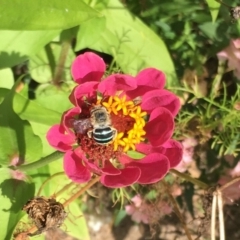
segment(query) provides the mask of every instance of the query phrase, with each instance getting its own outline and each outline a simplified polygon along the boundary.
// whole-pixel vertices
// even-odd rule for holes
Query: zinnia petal
[[[69,129],[69,128],[73,128],[73,123],[74,117],[80,114],[81,110],[80,108],[76,107],[71,109],[70,109],[63,113],[61,124],[63,125],[66,131],[70,132]]]
[[[89,181],[91,178],[91,173],[83,164],[81,157],[73,151],[67,151],[64,157],[64,170],[67,176],[73,181],[79,183],[83,183]]]
[[[57,124],[57,125],[52,126],[47,133],[46,137],[50,145],[56,149],[64,152],[69,150],[73,148],[72,147],[71,145],[75,143],[75,136],[72,132],[72,134],[66,134],[64,133],[65,131],[63,127],[63,126]]]
[[[72,64],[71,70],[73,78],[78,84],[91,81],[100,81],[105,71],[105,64],[102,58],[95,54],[91,52],[85,52],[87,53],[82,54],[75,58],[74,62]]]
[[[180,101],[178,97],[174,94],[166,90],[162,89],[163,90],[155,90],[147,92],[142,98],[142,102],[141,106],[144,111],[150,112],[157,107],[164,107],[168,109],[172,114],[174,116],[176,116],[180,108]]]
[[[168,158],[170,164],[170,168],[176,167],[181,161],[182,160],[183,152],[182,145],[178,141],[171,139],[170,139],[162,145],[157,147],[153,147],[149,144],[143,143],[137,144],[136,148],[137,150],[138,151],[144,154],[148,155],[151,153],[160,153],[164,155]]]
[[[171,138],[171,137],[173,133],[174,126],[174,122],[173,117],[169,110],[165,109],[167,108],[158,107],[153,110],[150,116],[149,122],[147,123],[145,127],[146,135],[152,146],[157,146],[161,145]]]
[[[117,175],[118,176],[106,175],[102,175],[101,180],[100,178],[101,183],[107,187],[114,188],[124,187],[129,186],[136,182],[139,178],[141,173],[140,169],[137,167],[128,167],[124,169],[121,169],[121,174]]]
[[[100,83],[97,90],[106,95],[110,95],[114,96],[117,91],[127,91],[135,89],[137,86],[135,79],[131,76],[129,75],[117,74],[113,74]]]
[[[176,167],[181,161],[182,160],[183,152],[182,145],[178,142],[172,139],[171,139],[165,143],[160,147],[161,151],[168,159],[170,163],[170,168]],[[154,152],[154,149],[153,150]]]
[[[112,175],[117,175],[121,174],[121,171],[113,166],[109,161],[106,161],[105,164],[104,168],[101,169],[103,174]]]
[[[165,81],[165,76],[163,72],[158,70],[154,68],[147,68],[138,73],[138,74],[136,77],[137,85],[138,85],[136,89],[133,91],[129,91],[128,90],[127,95],[133,99],[139,96],[141,96],[150,91],[157,89],[161,89],[164,87],[166,80]]]
[[[167,157],[161,154],[157,153],[152,153],[142,159],[143,160],[132,162],[134,163],[128,164],[131,166],[135,166],[139,167],[141,171],[141,175],[137,182],[141,184],[148,184],[155,183],[162,179],[167,173],[169,169],[170,165],[168,160]]]
[[[144,143],[140,143],[136,145],[136,149],[137,151],[146,155],[150,154],[152,151],[152,146],[150,144]]]
[[[94,81],[90,81],[92,82],[87,82],[80,85],[74,88],[69,97],[69,99],[73,105],[82,107],[80,106],[83,104],[81,104],[85,99],[86,97],[91,99],[96,97],[96,92],[98,84],[98,82]]]

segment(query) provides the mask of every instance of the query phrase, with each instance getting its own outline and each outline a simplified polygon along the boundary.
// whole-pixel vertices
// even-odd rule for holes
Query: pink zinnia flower
[[[146,184],[155,183],[164,177],[170,169],[176,166],[181,161],[182,155],[182,149],[181,144],[171,138],[174,128],[174,118],[178,112],[180,107],[179,99],[172,93],[163,89],[165,82],[165,77],[163,73],[157,69],[151,68],[144,69],[135,77],[123,74],[114,74],[103,79],[106,66],[102,58],[90,52],[77,56],[72,65],[72,75],[75,81],[78,85],[73,90],[69,98],[75,107],[63,113],[62,119],[60,124],[52,126],[47,134],[47,139],[51,146],[61,151],[65,152],[64,161],[64,168],[65,172],[69,178],[76,182],[81,183],[89,181],[93,173],[101,176],[101,183],[106,186],[115,188],[127,186],[135,183]],[[91,117],[91,110],[97,106],[104,107],[108,113],[111,120],[111,125],[117,132],[116,137],[109,144],[99,144],[89,133],[94,130],[94,126],[86,123],[78,125],[78,122],[84,122]],[[128,155],[129,150],[141,152],[146,155],[139,160],[133,159]]]

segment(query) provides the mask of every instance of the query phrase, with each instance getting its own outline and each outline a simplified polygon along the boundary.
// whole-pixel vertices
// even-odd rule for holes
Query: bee
[[[113,140],[114,140],[117,134],[117,130],[111,126],[111,120],[110,115],[107,110],[104,106],[95,106],[91,109],[90,113],[91,117],[90,118],[93,129],[88,131],[88,133],[87,133],[89,138],[94,138],[95,142],[101,145],[105,145],[109,143]]]
[[[104,106],[94,106],[90,111],[90,118],[86,118],[73,121],[73,128],[76,134],[80,134],[81,135],[87,134],[88,137],[91,138],[97,143],[101,145],[106,145],[112,141],[113,140],[114,140],[117,134],[117,130],[116,129],[112,127],[111,119],[110,115],[107,110]]]

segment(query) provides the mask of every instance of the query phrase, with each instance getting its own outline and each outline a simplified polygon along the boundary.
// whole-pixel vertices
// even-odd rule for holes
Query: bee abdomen
[[[107,127],[103,128],[98,128],[93,130],[92,135],[93,138],[97,143],[102,144],[107,144],[112,141],[115,135],[115,130],[110,127]]]

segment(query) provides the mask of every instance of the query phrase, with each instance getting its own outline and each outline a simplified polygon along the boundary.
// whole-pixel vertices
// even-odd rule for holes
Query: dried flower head
[[[231,16],[233,20],[238,20],[240,17],[240,6],[237,6],[230,9],[230,16]]]
[[[48,198],[44,197],[40,196],[42,197],[36,197],[28,201],[23,208],[23,210],[27,212],[28,215],[33,222],[36,226],[38,230],[34,233],[30,235],[36,235],[53,228],[57,228],[61,226],[67,215],[62,204],[58,202],[53,198]]]

